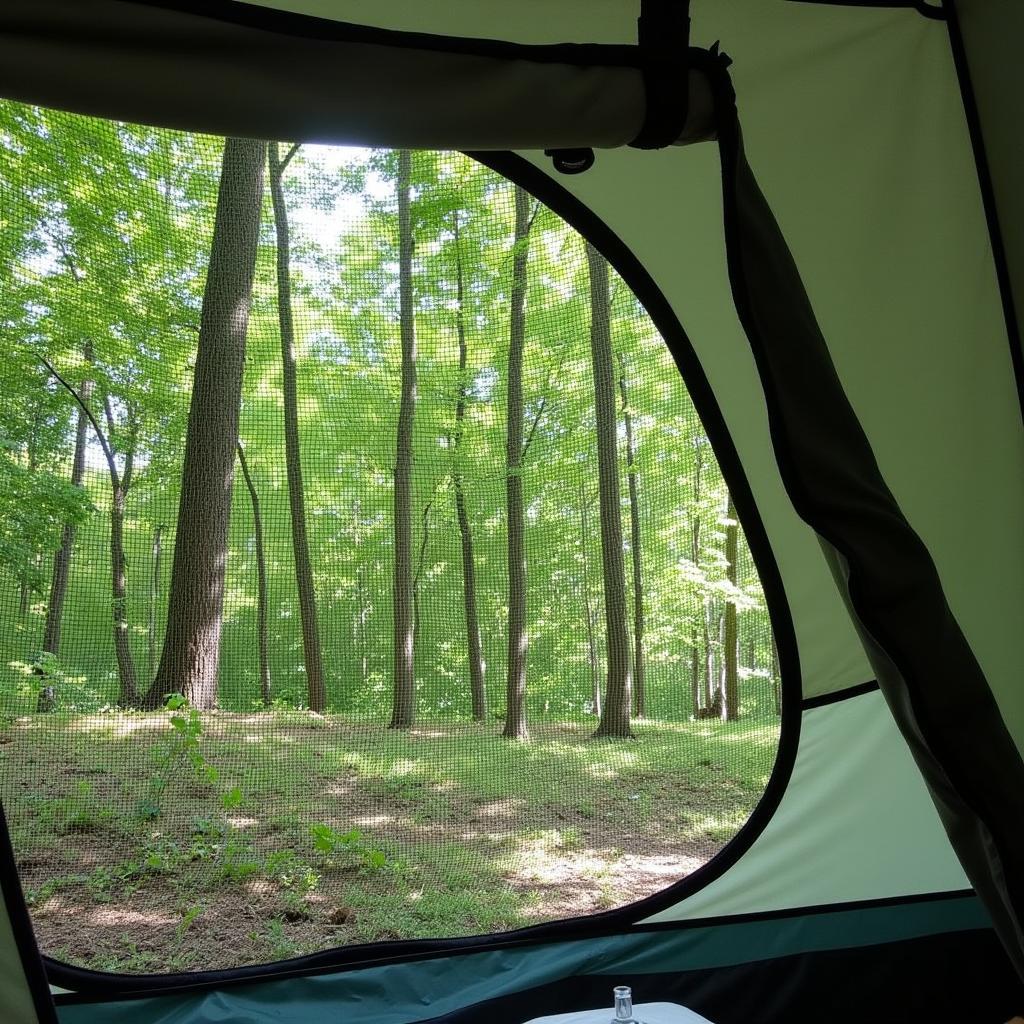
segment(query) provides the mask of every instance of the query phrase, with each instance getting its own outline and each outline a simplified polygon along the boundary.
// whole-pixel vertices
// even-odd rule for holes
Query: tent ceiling
[[[254,5],[381,28],[538,44],[569,42],[634,43],[639,0],[519,0],[515,3],[474,0],[368,0],[246,0]],[[802,4],[788,0],[691,0],[691,16],[697,45],[708,45],[721,35],[724,44],[730,44],[723,26],[765,21],[788,25],[796,18],[810,24],[831,18],[848,19],[884,16],[906,19],[921,19],[916,10],[853,10],[830,6],[829,0],[806,0]],[[809,2],[823,3],[816,11],[809,8]]]

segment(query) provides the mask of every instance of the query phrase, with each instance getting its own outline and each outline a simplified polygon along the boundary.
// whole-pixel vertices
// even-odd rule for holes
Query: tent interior
[[[293,1024],[323,1017],[356,1024],[505,1023],[612,1007],[612,986],[628,985],[649,1023],[681,1006],[711,1022],[953,1020],[1001,1024],[1024,1012],[1024,705],[1017,633],[1024,613],[1024,355],[1015,310],[1024,307],[1024,155],[1017,124],[1024,8],[1013,0],[522,0],[518,3],[315,0],[7,0],[0,9],[0,345],[0,1018],[13,1024]]]

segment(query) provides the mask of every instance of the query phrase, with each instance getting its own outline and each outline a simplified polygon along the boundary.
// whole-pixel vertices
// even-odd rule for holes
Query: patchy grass
[[[623,905],[660,890],[705,863],[743,824],[763,790],[775,756],[777,730],[772,723],[639,722],[637,742],[592,742],[592,722],[533,725],[531,743],[503,742],[492,725],[426,724],[405,734],[349,719],[296,712],[203,714],[198,740],[202,764],[168,758],[169,714],[30,715],[4,722],[0,734],[0,787],[40,945],[52,956],[88,967],[132,973],[228,967],[276,960],[350,943],[494,932]]]

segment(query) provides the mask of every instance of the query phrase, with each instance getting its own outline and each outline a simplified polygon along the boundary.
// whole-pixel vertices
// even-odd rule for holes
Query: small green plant
[[[177,868],[187,859],[178,844],[170,840],[157,836],[143,847],[143,858],[142,862],[147,871],[157,874],[169,873]]]
[[[361,830],[353,828],[344,834],[325,824],[319,823],[311,826],[310,830],[314,841],[314,849],[330,858],[340,853],[347,853],[367,867],[376,870],[386,867],[388,861],[386,854],[382,851],[365,844]]]
[[[175,940],[176,944],[180,944],[183,940],[186,934],[195,921],[203,914],[205,908],[200,904],[194,904],[183,909],[181,919],[175,929]]]
[[[301,947],[285,934],[284,925],[280,918],[273,918],[267,922],[265,932],[254,931],[249,933],[248,938],[253,942],[265,945],[269,948],[271,958],[277,960],[288,959],[301,953]]]
[[[98,830],[109,824],[116,817],[111,809],[97,801],[92,784],[87,781],[78,781],[69,795],[53,798],[29,798],[27,802],[33,805],[39,822],[57,832],[86,832]]]
[[[230,837],[220,850],[219,862],[217,868],[217,877],[224,880],[234,882],[241,882],[260,871],[261,865],[249,843],[236,837]]]
[[[187,699],[182,694],[169,694],[165,703],[165,710],[172,712],[169,721],[171,732],[153,751],[155,769],[149,780],[147,795],[136,805],[136,813],[141,820],[154,820],[162,815],[165,793],[173,777],[186,765],[190,766],[200,781],[213,786],[218,781],[219,773],[216,767],[208,761],[201,748],[203,725],[199,711],[189,705]],[[221,805],[225,810],[237,807],[243,802],[244,796],[241,789],[235,785],[220,796]]]

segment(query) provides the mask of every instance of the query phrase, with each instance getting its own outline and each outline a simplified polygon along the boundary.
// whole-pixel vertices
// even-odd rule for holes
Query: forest
[[[175,969],[202,961],[235,912],[219,889],[243,883],[262,910],[243,960],[272,959],[347,941],[492,930],[630,901],[695,869],[740,827],[766,784],[777,746],[780,680],[764,595],[729,492],[673,357],[637,298],[593,246],[525,190],[462,154],[351,149],[205,137],[6,104],[0,106],[0,705],[0,786],[39,929],[68,959],[123,969]],[[659,820],[657,865],[628,846],[637,823]],[[490,815],[503,820],[457,842],[451,824]],[[593,901],[572,902],[579,869],[595,874]],[[149,901],[151,919],[140,940],[125,909]],[[210,896],[193,904],[182,894],[206,871]],[[449,896],[495,890],[470,907]],[[78,914],[75,942],[55,924]]]

